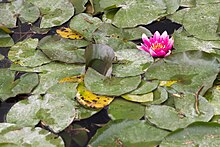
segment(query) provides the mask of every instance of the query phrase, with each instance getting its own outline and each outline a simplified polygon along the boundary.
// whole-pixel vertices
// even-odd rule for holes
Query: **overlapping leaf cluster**
[[[57,133],[65,129],[75,120],[86,119],[100,110],[87,108],[89,106],[96,108],[92,101],[85,106],[81,105],[87,102],[82,100],[80,104],[76,100],[77,95],[83,93],[76,90],[79,83],[85,86],[77,89],[85,89],[97,95],[108,96],[114,98],[108,107],[108,113],[112,120],[105,126],[99,130],[89,143],[93,146],[121,145],[126,146],[152,146],[195,145],[202,146],[219,144],[219,133],[220,125],[211,121],[217,122],[220,114],[220,93],[219,76],[220,66],[219,62],[220,56],[220,23],[219,0],[145,0],[57,0],[53,1],[41,0],[17,0],[6,3],[0,3],[0,47],[10,47],[7,57],[0,56],[0,61],[9,58],[12,63],[10,68],[0,68],[0,100],[4,101],[20,94],[30,94],[28,98],[20,101],[13,106],[8,113],[6,119],[7,123],[0,123],[0,144],[15,145],[26,145],[25,139],[34,146],[35,142],[26,134],[31,134],[35,138],[44,140],[45,145],[54,146],[64,146],[62,140],[37,128],[33,129],[39,122]],[[162,59],[154,59],[147,53],[137,50],[135,40],[139,40],[143,32],[151,37],[151,32],[144,27],[155,21],[159,21],[166,18],[182,25],[180,29],[175,31],[172,35],[175,41],[172,55]],[[56,34],[52,35],[46,35],[43,39],[28,38],[15,44],[9,34],[13,34],[10,29],[16,27],[18,19],[23,23],[32,23],[31,29],[33,34],[43,29],[49,30],[60,27],[64,24],[82,35],[84,39],[74,40],[63,38]],[[19,128],[20,137],[9,138],[10,132],[12,133]],[[84,84],[81,83],[73,78],[84,75]],[[18,71],[23,73],[20,78],[14,77]],[[34,24],[37,20],[41,22],[39,28]]]

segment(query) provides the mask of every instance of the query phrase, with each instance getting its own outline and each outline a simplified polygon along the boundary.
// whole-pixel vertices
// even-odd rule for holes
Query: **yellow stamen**
[[[152,44],[151,48],[154,50],[162,48],[166,48],[164,47],[166,46],[160,43],[154,43],[156,44]]]

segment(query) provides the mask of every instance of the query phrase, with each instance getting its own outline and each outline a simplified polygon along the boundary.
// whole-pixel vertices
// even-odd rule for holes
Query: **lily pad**
[[[88,45],[88,44],[89,43],[84,40],[74,40],[64,39],[58,36],[48,36],[44,38],[39,42],[39,47],[51,60],[64,62],[67,63],[83,63],[85,62],[84,57],[84,49],[78,49],[78,47],[82,47]]]
[[[18,1],[13,1],[9,3],[0,3],[0,13],[1,15],[0,20],[1,24],[5,26],[10,28],[15,27],[16,27],[16,22],[18,17],[22,22],[27,22],[32,23],[36,21],[40,15],[40,12],[38,8],[34,5],[28,1],[20,0],[16,0]]]
[[[179,128],[183,128],[190,124],[191,123],[198,121],[204,121],[208,122],[213,116],[214,115],[214,111],[212,105],[208,103],[208,102],[205,98],[200,96],[199,99],[199,108],[200,114],[197,113],[195,107],[195,96],[192,94],[187,94],[183,96],[183,97],[175,99],[175,100],[174,104],[176,109],[172,107],[164,105],[151,105],[146,107],[146,117],[150,122],[154,124],[158,127],[170,130],[175,130]]]
[[[143,24],[144,25],[148,24],[152,22],[160,17],[164,16],[164,15],[166,12],[166,4],[162,1],[158,1],[150,0],[146,1],[138,0],[128,0],[112,1],[100,0],[100,5],[102,8],[115,7],[120,7],[120,8],[115,15],[113,19],[113,24],[118,27],[120,28],[133,27]]]
[[[84,80],[86,88],[94,93],[102,95],[113,96],[119,96],[123,94],[127,93],[137,88],[141,81],[141,77],[139,76],[123,78],[110,77],[106,77],[100,74],[96,71],[93,69],[89,68],[86,73],[85,75],[85,79]]]
[[[85,6],[88,1],[89,0],[70,0],[70,1],[73,5],[75,9],[75,14],[77,14],[82,12],[87,8]]]
[[[39,66],[43,64],[51,62],[51,60],[49,60],[45,54],[43,54],[41,50],[38,50],[36,49],[38,44],[38,39],[32,39],[30,38],[23,41],[17,43],[13,46],[11,48],[8,54],[8,58],[13,62],[18,64],[22,66],[34,67]]]
[[[174,47],[177,49],[173,51],[173,53],[186,51],[189,50],[198,50],[203,51],[209,53],[216,53],[216,50],[219,49],[220,49],[220,40],[212,41],[207,41],[195,38],[196,37],[190,36],[190,34],[185,31],[181,29],[179,30],[174,32],[173,37],[175,38]]]
[[[218,146],[219,143],[220,145],[220,135],[219,133],[220,129],[220,125],[217,123],[198,122],[190,125],[183,129],[179,129],[179,130],[173,132],[166,137],[165,138],[160,145],[160,147],[183,146],[214,146]]]
[[[184,27],[188,33],[189,32],[192,35],[200,39],[205,40],[219,40],[220,38],[216,32],[218,25],[218,21],[220,13],[218,10],[219,6],[220,8],[220,3],[215,3],[217,4],[198,5],[197,7],[193,8],[191,8],[184,16],[183,23]]]
[[[216,58],[209,54],[204,52],[198,51],[185,51],[187,52],[183,52],[171,55],[166,58],[162,59],[157,62],[156,62],[149,67],[145,75],[147,79],[158,79],[162,81],[168,81],[172,80],[177,82],[170,86],[172,87],[179,92],[189,92],[196,93],[203,85],[203,88],[200,93],[202,95],[211,87],[219,72],[219,64]]]
[[[14,42],[10,35],[6,33],[2,30],[0,28],[0,47],[10,47],[15,44],[14,43]]]
[[[95,30],[100,26],[102,22],[99,18],[95,17],[93,17],[85,13],[81,13],[77,15],[72,18],[70,22],[70,27],[71,29],[76,31],[85,37],[86,39],[91,40],[92,40],[92,35]]]
[[[147,68],[150,64],[152,61],[153,63],[153,59],[148,53],[135,49],[126,49],[115,52],[115,53],[117,60],[118,64],[114,64],[113,66],[113,70],[112,74],[117,77],[123,77],[134,76],[139,75],[144,73]]]
[[[3,146],[17,147],[20,146],[38,146],[57,147],[64,147],[64,143],[60,136],[59,137],[45,130],[38,127],[34,128],[30,127],[19,127],[14,124],[6,123],[1,123],[0,126],[0,145]]]
[[[142,80],[140,84],[137,89],[131,92],[130,94],[145,94],[151,92],[157,88],[159,84],[159,81],[158,80],[146,81]]]
[[[131,94],[127,94],[120,96],[123,98],[130,101],[137,102],[142,102],[143,103],[148,102],[152,102],[154,97],[152,92],[150,92],[150,93],[138,95]]]
[[[15,72],[13,72],[8,69],[4,68],[5,69],[0,69],[0,88],[1,86],[0,93],[0,99],[4,101],[5,100],[11,97],[13,97],[19,94],[26,94],[31,93],[32,90],[37,86],[38,82],[38,75],[34,73],[27,73],[21,76],[20,79],[18,79],[14,81],[14,78]],[[31,81],[33,82],[30,82]]]
[[[197,1],[195,0],[181,0],[181,1],[180,5],[184,7],[195,7],[197,3]]]
[[[40,27],[43,28],[47,28],[61,25],[62,24],[69,20],[74,14],[74,8],[72,4],[67,0],[52,0],[54,1],[41,0],[35,1],[37,0],[28,0],[28,2],[30,2],[39,8],[41,13],[42,18],[41,21]]]
[[[120,120],[116,121],[113,121],[109,123],[104,127],[98,130],[97,134],[95,135],[89,143],[92,146],[101,146],[106,147],[110,145],[113,146],[123,145],[124,146],[146,146],[150,147],[157,146],[169,132],[164,130],[159,129],[150,125],[144,121],[136,120]]]

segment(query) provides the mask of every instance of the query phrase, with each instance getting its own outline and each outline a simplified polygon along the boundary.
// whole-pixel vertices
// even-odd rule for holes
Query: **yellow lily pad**
[[[85,106],[91,108],[99,109],[104,107],[108,105],[112,102],[114,98],[113,97],[109,97],[105,96],[97,95],[93,93],[86,89],[86,86],[85,88],[84,83],[79,83],[79,84],[77,88],[77,92],[78,91],[76,95],[76,98],[77,100],[80,104]]]
[[[177,82],[179,82],[175,80],[171,80],[169,81],[160,81],[160,85],[159,83],[160,86],[165,86],[169,87],[176,83]]]
[[[78,40],[83,39],[83,36],[77,32],[70,29],[71,28],[62,27],[61,28],[56,30],[57,35],[58,34],[63,38],[74,39]]]
[[[60,80],[59,79],[59,83],[66,83],[70,82],[77,83],[83,82],[84,76],[85,75],[78,75],[76,76],[66,77]]]

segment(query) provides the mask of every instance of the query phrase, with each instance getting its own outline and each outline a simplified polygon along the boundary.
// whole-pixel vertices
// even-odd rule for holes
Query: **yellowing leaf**
[[[79,83],[83,81],[84,77],[84,75],[78,75],[76,76],[66,77],[60,80],[59,79],[59,83],[64,83],[68,82]]]
[[[13,32],[12,31],[6,27],[0,24],[0,29],[9,34]]]
[[[69,28],[61,27],[61,28],[56,30],[57,34],[59,34],[61,37],[71,39],[77,39],[75,40],[83,39],[83,36],[77,32],[72,30]]]
[[[172,80],[170,81],[160,81],[160,85],[159,83],[160,86],[165,86],[169,87],[173,85],[173,84],[177,82],[178,81]]]
[[[108,105],[112,102],[114,98],[105,96],[102,96],[94,94],[85,88],[84,83],[79,83],[78,88],[77,86],[77,91],[78,91],[76,95],[76,97],[79,103],[87,107],[92,108],[99,109],[104,107]]]

